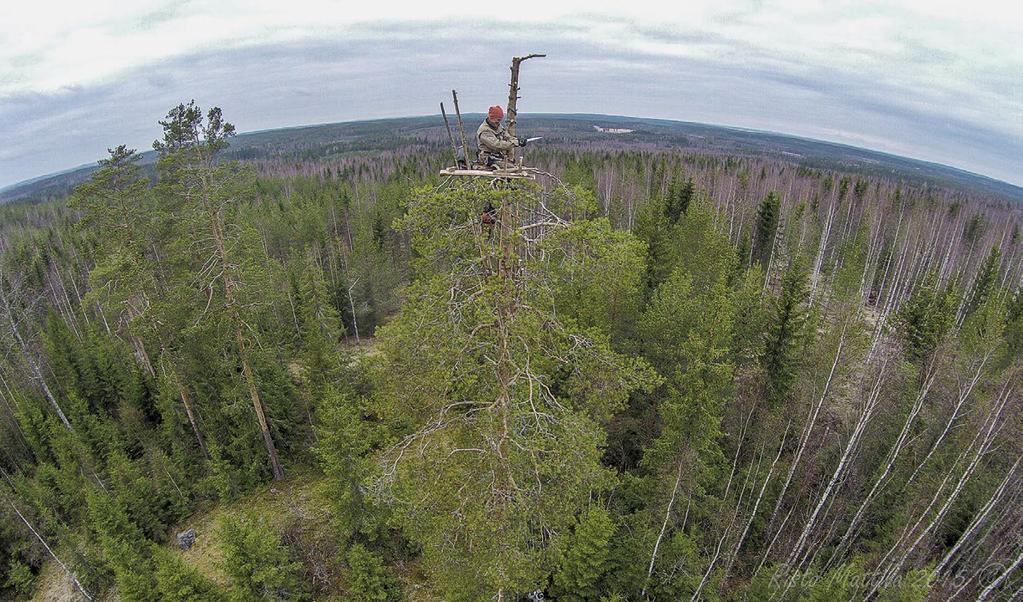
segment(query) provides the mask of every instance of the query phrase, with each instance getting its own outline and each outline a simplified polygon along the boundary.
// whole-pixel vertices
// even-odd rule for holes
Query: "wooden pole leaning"
[[[460,167],[457,148],[445,110],[443,102],[440,103],[440,108],[447,132],[454,154],[456,168]]]
[[[469,163],[468,150],[464,128],[460,112],[456,91],[452,90],[453,101],[456,115],[457,125],[459,130],[462,148],[466,158],[467,166]]]

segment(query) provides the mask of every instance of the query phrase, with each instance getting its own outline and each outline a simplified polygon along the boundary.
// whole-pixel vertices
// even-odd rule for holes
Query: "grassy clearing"
[[[66,575],[55,562],[49,560],[44,563],[41,571],[37,578],[38,586],[32,598],[32,602],[75,602],[86,599],[76,593]]]
[[[293,469],[293,474],[281,482],[264,485],[229,503],[212,504],[206,508],[201,508],[175,526],[171,531],[167,547],[179,554],[184,561],[218,583],[226,585],[227,581],[219,567],[222,558],[216,535],[217,527],[222,519],[229,516],[248,516],[260,518],[266,521],[279,533],[305,538],[311,535],[317,538],[328,537],[327,512],[318,501],[315,490],[323,477],[318,472],[308,469]],[[190,528],[195,529],[197,536],[194,545],[187,551],[179,550],[175,534]]]

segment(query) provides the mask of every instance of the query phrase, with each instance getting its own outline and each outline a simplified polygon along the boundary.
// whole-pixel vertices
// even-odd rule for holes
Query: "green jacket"
[[[480,155],[487,153],[504,154],[519,145],[515,138],[510,136],[502,127],[494,128],[490,126],[488,122],[484,120],[477,130],[477,142]]]

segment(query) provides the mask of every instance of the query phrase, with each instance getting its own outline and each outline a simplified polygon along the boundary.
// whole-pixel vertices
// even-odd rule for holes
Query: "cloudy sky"
[[[194,98],[203,106],[218,105],[240,131],[359,119],[434,114],[451,89],[458,88],[464,111],[479,111],[506,100],[507,64],[512,55],[546,51],[548,58],[526,63],[522,78],[522,112],[584,112],[665,118],[754,128],[841,142],[952,165],[1023,186],[1023,3],[1000,0],[825,1],[791,0],[688,0],[669,10],[666,2],[537,1],[434,3],[379,0],[363,2],[223,0],[212,2],[150,0],[69,2],[0,1],[0,186],[100,159],[107,148],[122,143],[147,150],[159,133],[158,121],[172,105]]]

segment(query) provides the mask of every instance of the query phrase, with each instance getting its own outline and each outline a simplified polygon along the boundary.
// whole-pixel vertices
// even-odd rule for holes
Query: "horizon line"
[[[704,126],[752,133],[772,135],[818,143],[834,145],[878,154],[890,157],[909,160],[958,172],[1012,187],[1023,193],[1023,183],[1018,184],[989,175],[935,161],[849,143],[825,138],[816,138],[774,130],[762,129],[711,122],[702,122],[668,118],[596,113],[520,112],[518,116],[569,116],[619,118]],[[441,117],[440,113],[394,117],[366,118],[290,125],[239,132],[237,137],[286,130],[293,130],[335,125]],[[94,166],[100,161],[96,160],[23,179],[0,187],[0,194],[21,186]],[[483,115],[483,112],[468,112],[463,115]],[[138,153],[143,155],[154,152],[150,149]]]

